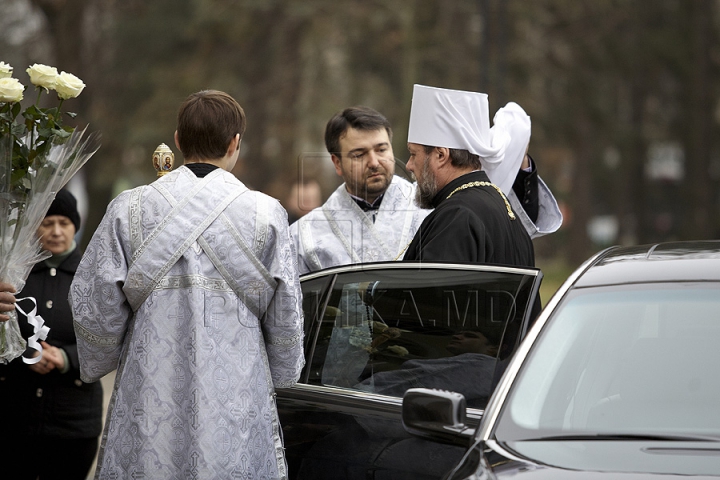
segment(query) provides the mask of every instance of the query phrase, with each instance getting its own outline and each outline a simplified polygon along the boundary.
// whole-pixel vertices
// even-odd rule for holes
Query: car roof
[[[720,241],[687,241],[623,247],[612,247],[600,253],[588,264],[587,268],[574,283],[575,288],[606,285],[618,285],[653,282],[720,281]]]

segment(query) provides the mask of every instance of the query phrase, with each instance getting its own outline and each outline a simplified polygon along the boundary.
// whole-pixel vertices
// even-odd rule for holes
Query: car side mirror
[[[424,388],[413,388],[407,390],[403,398],[402,409],[402,423],[407,432],[418,437],[452,445],[468,446],[475,430],[466,425],[466,401],[463,395],[455,392]]]

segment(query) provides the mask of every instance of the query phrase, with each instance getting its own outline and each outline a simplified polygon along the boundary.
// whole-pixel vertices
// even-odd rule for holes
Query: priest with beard
[[[530,136],[530,119],[520,106],[511,102],[496,113],[493,128],[489,126],[488,99],[486,94],[415,85],[409,125],[408,140],[409,157],[407,167],[417,179],[416,201],[420,207],[434,209],[424,220],[404,254],[404,261],[478,263],[486,263],[528,267],[534,267],[534,251],[530,237],[518,218],[505,194],[512,186],[515,175],[525,156]],[[491,170],[495,183],[490,181],[487,172]]]

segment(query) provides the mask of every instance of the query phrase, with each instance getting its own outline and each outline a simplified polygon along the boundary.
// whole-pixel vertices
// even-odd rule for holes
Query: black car
[[[580,267],[553,297],[514,356],[487,407],[473,442],[461,461],[447,473],[446,479],[659,479],[720,477],[720,272],[720,242],[681,242],[646,246],[614,248],[603,251]],[[464,400],[461,395],[415,388],[406,394],[403,411],[406,428],[420,438],[461,442],[465,440]]]
[[[476,426],[488,401],[510,358],[528,329],[542,276],[538,269],[452,264],[386,262],[332,268],[303,276],[301,282],[304,298],[306,364],[299,383],[291,388],[277,390],[277,401],[291,479],[437,479],[461,460],[471,439],[469,430],[462,445],[442,445],[407,434],[402,427],[402,396],[408,388],[421,387],[460,391],[466,400],[468,424]]]

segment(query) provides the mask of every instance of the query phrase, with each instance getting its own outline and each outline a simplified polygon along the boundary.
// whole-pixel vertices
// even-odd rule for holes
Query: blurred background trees
[[[562,205],[566,218],[560,232],[535,241],[538,259],[561,259],[573,267],[603,246],[674,240],[717,238],[720,231],[719,67],[720,63],[718,0],[346,0],[23,0],[0,0],[0,59],[12,65],[21,81],[28,64],[45,63],[78,75],[89,86],[69,108],[78,113],[78,120],[103,133],[102,148],[81,171],[89,200],[84,241],[88,241],[109,200],[121,190],[154,180],[149,156],[160,142],[173,147],[176,108],[189,93],[206,88],[226,90],[245,107],[249,122],[236,175],[248,185],[284,200],[289,184],[301,175],[319,179],[325,197],[339,184],[323,145],[324,124],[333,113],[349,105],[366,104],[383,112],[393,124],[395,156],[406,161],[406,134],[413,83],[488,92],[492,113],[511,100],[523,106],[534,121],[530,150],[547,182]]]

